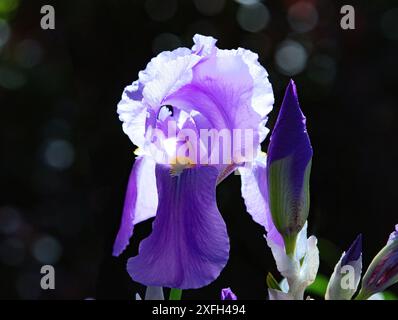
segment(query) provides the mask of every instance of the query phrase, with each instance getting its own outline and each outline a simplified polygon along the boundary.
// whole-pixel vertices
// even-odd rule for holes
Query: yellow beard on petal
[[[193,168],[195,165],[195,161],[194,161],[188,157],[176,157],[170,161],[171,168],[170,171],[171,176],[179,176],[183,170],[189,168]]]

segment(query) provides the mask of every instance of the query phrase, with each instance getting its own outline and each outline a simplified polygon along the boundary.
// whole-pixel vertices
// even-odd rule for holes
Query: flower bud
[[[267,163],[267,175],[268,181],[269,203],[273,221],[277,229],[285,240],[286,252],[291,250],[294,251],[295,243],[298,232],[303,228],[308,216],[310,200],[309,195],[309,182],[311,167],[311,161],[313,152],[308,134],[306,128],[306,119],[300,108],[295,83],[291,80],[287,88],[283,102],[271,138],[268,150]]]

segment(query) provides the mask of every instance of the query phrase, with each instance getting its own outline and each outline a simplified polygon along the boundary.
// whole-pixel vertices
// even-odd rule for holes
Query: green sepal
[[[267,285],[269,289],[273,289],[277,290],[282,291],[282,290],[279,285],[279,284],[272,274],[272,273],[269,272],[267,275],[266,280]]]

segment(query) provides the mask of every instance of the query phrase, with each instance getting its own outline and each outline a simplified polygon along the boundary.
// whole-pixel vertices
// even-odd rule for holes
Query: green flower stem
[[[365,291],[366,290],[361,289],[359,293],[355,298],[355,300],[367,300],[372,294]]]
[[[169,298],[169,300],[181,300],[182,295],[182,291],[181,289],[177,289],[171,288]]]

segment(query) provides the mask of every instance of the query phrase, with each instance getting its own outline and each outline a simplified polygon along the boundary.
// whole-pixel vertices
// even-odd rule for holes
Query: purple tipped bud
[[[359,234],[348,250],[343,257],[341,263],[342,266],[348,265],[351,262],[357,261],[361,256],[362,250],[362,234]]]
[[[398,282],[398,226],[397,224],[396,229],[390,236],[386,245],[376,256],[371,263],[362,281],[362,288],[357,299],[365,299],[375,293],[382,292],[392,285]]]
[[[230,288],[225,288],[221,290],[221,300],[237,300],[237,296],[234,294]]]
[[[273,221],[278,230],[284,238],[294,238],[303,227],[307,219],[309,210],[309,179],[313,152],[306,127],[306,119],[300,108],[295,83],[291,80],[287,88],[283,102],[272,134],[268,151],[267,161],[268,179],[268,187],[270,207]]]
[[[362,272],[362,235],[359,234],[348,250],[342,256],[340,260],[335,267],[334,271],[330,278],[325,295],[325,300],[350,300],[357,290],[360,280]],[[348,272],[352,271],[351,274]]]

